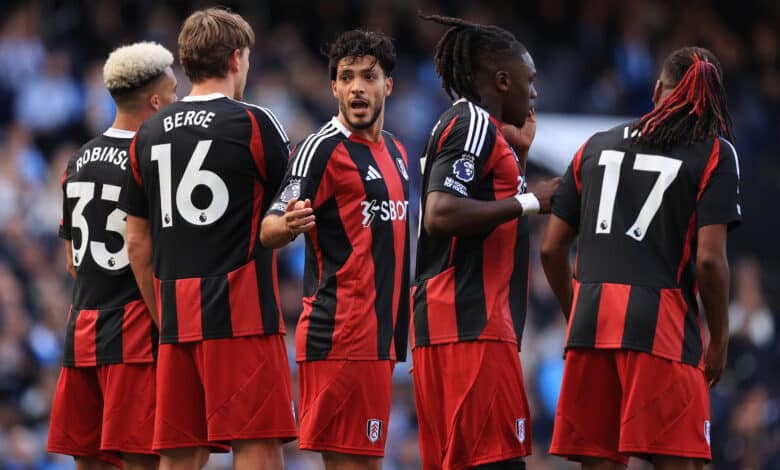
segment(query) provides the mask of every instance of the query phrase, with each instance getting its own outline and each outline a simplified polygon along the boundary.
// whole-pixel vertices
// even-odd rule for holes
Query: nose
[[[362,77],[358,76],[352,82],[352,86],[350,90],[351,93],[357,95],[362,95],[365,91],[365,82]]]
[[[537,97],[537,91],[534,84],[531,84],[530,89],[530,96],[531,100],[535,100]]]

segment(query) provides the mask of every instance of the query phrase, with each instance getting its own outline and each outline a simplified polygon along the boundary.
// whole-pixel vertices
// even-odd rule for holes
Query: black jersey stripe
[[[280,329],[280,308],[277,302],[275,286],[274,288],[276,273],[276,262],[273,250],[268,250],[259,246],[255,264],[259,298],[263,327],[263,332],[266,334],[278,333]]]
[[[97,364],[117,363],[122,361],[123,353],[123,325],[125,308],[123,306],[119,308],[100,309],[96,320],[95,351]]]
[[[228,279],[227,275],[219,275],[217,276],[200,278],[200,284],[201,320],[203,339],[227,338],[232,336],[232,328],[230,312],[230,304],[228,284]]]

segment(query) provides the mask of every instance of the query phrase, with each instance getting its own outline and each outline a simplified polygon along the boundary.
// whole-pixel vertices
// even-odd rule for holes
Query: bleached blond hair
[[[109,56],[104,65],[103,72],[104,83],[110,92],[126,92],[141,88],[164,73],[165,69],[173,64],[174,59],[172,53],[160,44],[153,42],[138,42],[133,44],[116,48]]]

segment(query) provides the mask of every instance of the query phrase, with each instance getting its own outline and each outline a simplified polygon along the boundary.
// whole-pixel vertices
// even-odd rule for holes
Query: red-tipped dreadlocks
[[[731,121],[728,111],[721,79],[720,67],[714,55],[708,50],[701,48],[683,48],[672,53],[664,62],[664,71],[668,79],[676,84],[671,93],[652,111],[641,118],[633,128],[640,131],[636,138],[636,142],[667,148],[684,141],[691,142],[705,138],[723,136],[733,141]]]

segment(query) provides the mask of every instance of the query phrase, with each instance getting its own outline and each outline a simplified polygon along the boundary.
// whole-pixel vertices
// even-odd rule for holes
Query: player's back
[[[683,257],[685,248],[695,234],[690,232],[696,227],[696,205],[701,192],[706,187],[715,165],[724,157],[734,159],[730,145],[723,139],[711,139],[690,143],[684,142],[664,151],[644,147],[633,142],[628,125],[595,135],[588,141],[578,159],[582,195],[577,277],[580,282],[607,282],[670,288],[679,287],[681,264],[690,260],[690,253]]]
[[[70,160],[62,181],[63,196],[63,215],[59,234],[72,244],[73,260],[76,276],[66,334],[64,364],[68,366],[87,366],[126,362],[152,362],[157,334],[141,296],[129,264],[126,242],[126,213],[117,207],[126,173],[130,171],[128,153],[134,132],[109,128],[104,134],[89,141]]]
[[[630,123],[593,136],[577,153],[553,202],[553,213],[579,230],[573,308],[567,346],[636,349],[674,360],[696,365],[700,362],[702,348],[699,317],[695,294],[696,235],[699,227],[717,223],[736,224],[740,218],[737,197],[738,164],[733,146],[723,138],[678,143],[665,150],[650,148],[635,142]]]
[[[285,170],[288,156],[287,137],[269,110],[230,99],[220,93],[186,98],[165,108],[147,121],[141,128],[130,153],[134,180],[130,185],[140,189],[130,193],[127,202],[133,209],[128,212],[147,216],[150,222],[153,243],[155,276],[159,279],[159,295],[163,313],[162,342],[171,342],[277,332],[283,332],[275,287],[275,261],[273,251],[263,248],[258,239],[260,216],[267,208],[278,187]]]

